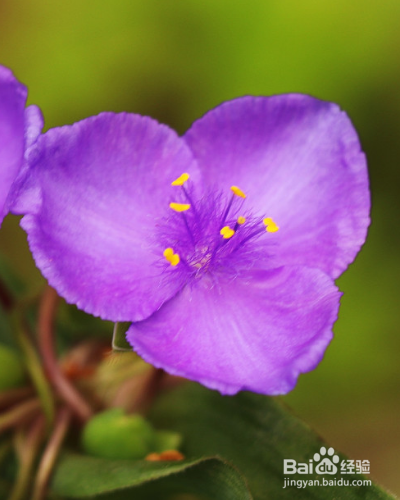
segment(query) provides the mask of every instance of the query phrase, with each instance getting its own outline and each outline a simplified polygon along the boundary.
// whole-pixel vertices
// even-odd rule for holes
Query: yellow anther
[[[174,255],[174,253],[173,249],[169,247],[170,248],[166,248],[163,253],[164,256],[167,260]]]
[[[246,218],[242,216],[239,216],[237,220],[237,223],[240,225],[244,224],[246,220]]]
[[[176,203],[173,202],[169,205],[171,209],[177,212],[183,212],[188,210],[191,206],[190,204],[186,204]]]
[[[188,173],[184,173],[175,180],[170,184],[173,186],[182,186],[189,178],[190,177]]]
[[[222,235],[224,239],[228,239],[232,237],[235,233],[235,231],[228,226],[224,226],[220,231],[221,236]]]
[[[246,194],[239,188],[236,186],[231,186],[231,191],[237,196],[244,198],[246,198]]]
[[[170,260],[169,258],[169,261],[172,266],[176,266],[180,262],[180,258],[178,254],[174,254]]]
[[[266,227],[266,231],[271,233],[276,232],[280,229],[279,228],[272,218],[268,217],[263,219],[263,222]]]
[[[174,253],[173,249],[169,247],[170,248],[168,248],[164,250],[163,254],[166,259],[172,266],[176,266],[180,261],[180,259],[179,255]]]

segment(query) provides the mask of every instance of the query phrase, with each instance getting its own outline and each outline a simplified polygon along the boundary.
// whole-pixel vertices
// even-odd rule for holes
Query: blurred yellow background
[[[197,117],[221,102],[245,94],[267,95],[288,92],[301,92],[338,103],[351,117],[358,131],[369,161],[373,201],[372,222],[367,243],[356,261],[338,282],[344,294],[335,338],[321,364],[314,372],[302,376],[296,389],[285,399],[292,408],[336,448],[356,459],[371,460],[371,477],[400,496],[400,400],[400,338],[399,333],[400,233],[398,228],[400,211],[400,0],[250,0],[246,2],[235,0],[0,0],[0,63],[12,68],[18,78],[29,87],[29,102],[40,105],[48,128],[73,122],[105,110],[126,111],[150,115],[183,133]],[[29,255],[24,234],[18,227],[16,218],[9,215],[0,234],[0,251],[35,290],[43,283]]]

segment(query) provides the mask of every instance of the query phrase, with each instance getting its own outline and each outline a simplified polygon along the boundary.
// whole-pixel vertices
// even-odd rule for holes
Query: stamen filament
[[[170,206],[173,209],[177,211],[184,211],[188,209],[189,208],[192,208],[193,211],[196,215],[196,210],[192,199],[188,192],[184,186],[186,182],[190,177],[191,176],[187,173],[182,173],[181,176],[174,180],[171,184],[173,186],[181,186],[187,200],[188,200],[189,204],[181,204],[173,203],[174,207]],[[177,205],[182,205],[180,206],[182,207],[177,209]],[[181,208],[187,206],[188,208]]]
[[[237,231],[238,228],[245,223],[246,219],[244,218],[246,217],[240,216],[237,220],[234,227],[234,231]]]
[[[245,238],[239,242],[239,244],[235,247],[235,251],[236,250],[241,246],[251,239],[255,236],[260,235],[264,232],[264,229],[257,229],[251,233]]]
[[[182,184],[182,189],[186,198],[188,201],[195,215],[197,214],[197,211],[194,204],[192,199],[185,187]]]
[[[235,195],[244,199],[246,198],[246,194],[236,186],[231,186],[232,196],[230,200],[222,218],[222,223],[223,225],[227,217],[233,202]]]
[[[185,226],[190,237],[191,242],[194,247],[196,246],[196,242],[195,241],[194,236],[191,230],[185,213],[182,213],[183,218],[185,225]]]
[[[225,221],[232,205],[234,199],[234,195],[233,194],[224,213],[222,219],[222,223],[223,225]]]

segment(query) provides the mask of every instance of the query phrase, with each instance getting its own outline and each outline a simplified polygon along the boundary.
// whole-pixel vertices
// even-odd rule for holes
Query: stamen
[[[180,259],[179,255],[174,253],[173,249],[170,247],[169,247],[164,250],[163,254],[166,259],[172,266],[176,266],[180,261]]]
[[[190,227],[186,216],[184,212],[182,212],[182,216],[187,230],[190,237],[192,243],[195,248],[196,244],[196,243],[192,232]]]
[[[241,216],[239,216],[237,220],[233,229],[234,229],[235,232],[239,227],[245,223],[246,219],[245,217]]]
[[[223,237],[224,239],[228,239],[232,237],[235,233],[235,231],[228,226],[224,226],[220,231],[220,233]]]
[[[222,224],[224,223],[226,219],[232,205],[234,197],[234,195],[233,194],[227,206],[222,218]]]
[[[169,247],[164,250],[163,255],[168,261],[169,259],[169,258],[173,256],[174,252],[172,248],[170,247]]]
[[[183,212],[189,210],[191,206],[190,204],[184,204],[171,202],[169,205],[169,207],[173,210],[177,212]]]
[[[242,198],[246,198],[246,195],[239,187],[235,186],[231,186],[231,190],[235,195],[240,197]]]
[[[184,173],[175,180],[170,184],[173,186],[183,186],[184,184],[189,178],[190,177],[188,173]]]
[[[184,185],[182,185],[182,189],[185,195],[187,200],[188,200],[189,204],[193,211],[195,215],[197,215],[197,211],[191,197],[186,189]]]
[[[279,228],[278,225],[274,222],[272,218],[268,217],[263,219],[263,222],[266,227],[266,231],[271,233],[276,232],[280,229]]]
[[[180,262],[180,258],[178,254],[174,254],[170,261],[168,262],[170,262],[172,266],[176,266]]]

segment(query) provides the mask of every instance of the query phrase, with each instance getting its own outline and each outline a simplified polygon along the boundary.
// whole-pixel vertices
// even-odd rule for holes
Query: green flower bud
[[[168,450],[177,450],[180,446],[182,442],[182,436],[178,433],[170,431],[156,431],[155,434],[154,452],[161,453]]]
[[[141,459],[154,450],[155,438],[155,433],[151,425],[142,416],[135,414],[127,415],[122,408],[117,408],[104,411],[95,415],[86,425],[83,431],[82,440],[82,446],[85,452],[91,455],[103,458],[116,459]]]

